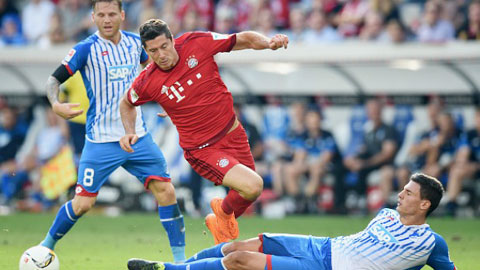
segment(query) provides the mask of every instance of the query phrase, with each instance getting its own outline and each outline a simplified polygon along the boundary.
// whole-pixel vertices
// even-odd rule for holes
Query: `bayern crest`
[[[187,60],[187,63],[189,68],[193,68],[197,66],[198,65],[198,61],[195,57],[194,55],[190,56],[189,56]]]
[[[227,165],[228,167],[229,161],[227,158],[224,158],[220,159],[217,163],[217,165],[221,167],[221,168],[225,168]]]

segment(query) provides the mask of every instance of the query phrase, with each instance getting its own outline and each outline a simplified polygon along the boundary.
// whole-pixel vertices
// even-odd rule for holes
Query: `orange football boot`
[[[215,198],[211,200],[210,205],[216,217],[217,223],[217,228],[227,237],[232,240],[238,238],[239,234],[238,222],[237,222],[233,213],[229,215],[226,214],[221,207],[223,200],[222,198]]]
[[[226,242],[228,242],[233,239],[231,239],[224,235],[222,231],[219,230],[217,221],[217,217],[213,214],[208,214],[205,219],[205,224],[212,234],[214,239],[215,245]]]

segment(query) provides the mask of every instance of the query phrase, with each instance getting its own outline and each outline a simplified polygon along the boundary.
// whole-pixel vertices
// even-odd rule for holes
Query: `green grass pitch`
[[[132,257],[140,257],[155,260],[172,261],[172,256],[169,249],[168,240],[157,215],[153,214],[130,214],[114,218],[90,214],[80,220],[72,230],[56,245],[56,252],[59,257],[62,270],[126,270],[126,261]],[[255,237],[260,232],[298,233],[322,236],[335,236],[355,233],[366,227],[369,218],[334,217],[328,216],[313,216],[303,217],[297,216],[279,220],[268,220],[256,217],[242,217],[239,222],[241,231],[240,239]],[[18,270],[18,262],[21,255],[24,250],[39,243],[43,238],[54,218],[54,214],[27,214],[21,213],[8,216],[0,216],[0,270]],[[480,269],[480,220],[460,220],[431,218],[429,223],[434,230],[444,236],[449,246],[452,259],[459,270],[475,270]],[[187,256],[191,256],[196,252],[213,244],[212,236],[206,232],[206,228],[202,219],[196,219],[186,218],[187,242]]]

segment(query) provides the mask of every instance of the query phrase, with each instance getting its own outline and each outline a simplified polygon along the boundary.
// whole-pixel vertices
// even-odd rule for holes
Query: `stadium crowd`
[[[403,105],[385,105],[382,99],[372,99],[351,109],[347,123],[335,123],[334,127],[323,124],[333,119],[326,119],[325,108],[320,105],[302,102],[282,103],[274,99],[264,106],[258,107],[254,114],[248,112],[240,104],[236,104],[236,112],[247,132],[258,172],[265,180],[265,190],[255,206],[260,213],[262,208],[273,202],[280,202],[286,213],[317,213],[364,214],[375,211],[384,206],[394,206],[396,202],[395,193],[406,184],[411,173],[421,171],[439,178],[446,187],[447,193],[441,205],[441,214],[456,215],[457,203],[475,209],[479,205],[475,199],[480,167],[480,110],[476,109],[473,123],[466,127],[464,111],[448,108],[437,98],[433,98],[420,113],[414,113],[414,107]],[[64,143],[81,140],[83,135],[75,132],[69,133],[64,121],[46,109],[41,130],[35,133],[34,145],[28,153],[18,154],[25,142],[33,116],[31,109],[21,111],[3,102],[1,108],[0,146],[1,160],[0,205],[36,211],[40,211],[54,205],[56,196],[45,197],[39,184],[43,170],[39,168],[61,152]],[[201,182],[192,174],[187,180],[176,184],[192,187],[196,206],[201,195]],[[62,160],[62,164],[75,162],[75,158]],[[459,199],[462,190],[470,199]],[[385,109],[389,110],[390,116],[386,116]]]
[[[245,30],[255,30],[269,36],[275,33],[286,33],[292,42],[305,43],[331,43],[354,39],[376,42],[401,43],[407,41],[414,41],[436,43],[457,39],[462,40],[480,40],[480,1],[476,0],[318,0],[154,0],[125,0],[123,4],[126,14],[124,29],[136,32],[140,24],[150,18],[161,18],[168,23],[173,33],[178,36],[187,31],[208,30],[223,33],[232,33]],[[91,17],[90,0],[0,0],[0,46],[20,46],[31,45],[45,47],[67,42],[78,42],[95,31]]]

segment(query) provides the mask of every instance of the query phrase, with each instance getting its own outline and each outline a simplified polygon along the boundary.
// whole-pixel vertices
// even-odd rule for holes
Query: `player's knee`
[[[223,263],[226,268],[226,269],[233,270],[245,269],[246,263],[247,265],[248,256],[248,252],[242,251],[236,251],[231,253],[230,253],[223,259]]]
[[[80,216],[84,214],[90,210],[94,205],[95,204],[96,198],[92,197],[93,198],[87,197],[89,198],[83,197],[79,197],[81,198],[75,198],[72,205],[75,215]]]
[[[156,181],[151,181],[148,188],[152,191],[152,192],[160,194],[164,196],[173,195],[175,194],[173,185],[169,182]]]
[[[175,201],[176,199],[175,190],[173,184],[170,182],[153,181],[149,184],[149,188],[157,199],[163,201],[168,202]]]
[[[247,189],[245,192],[248,196],[248,197],[252,199],[256,199],[261,193],[263,189],[263,179],[258,175],[255,176],[257,177],[253,177],[247,185]]]

